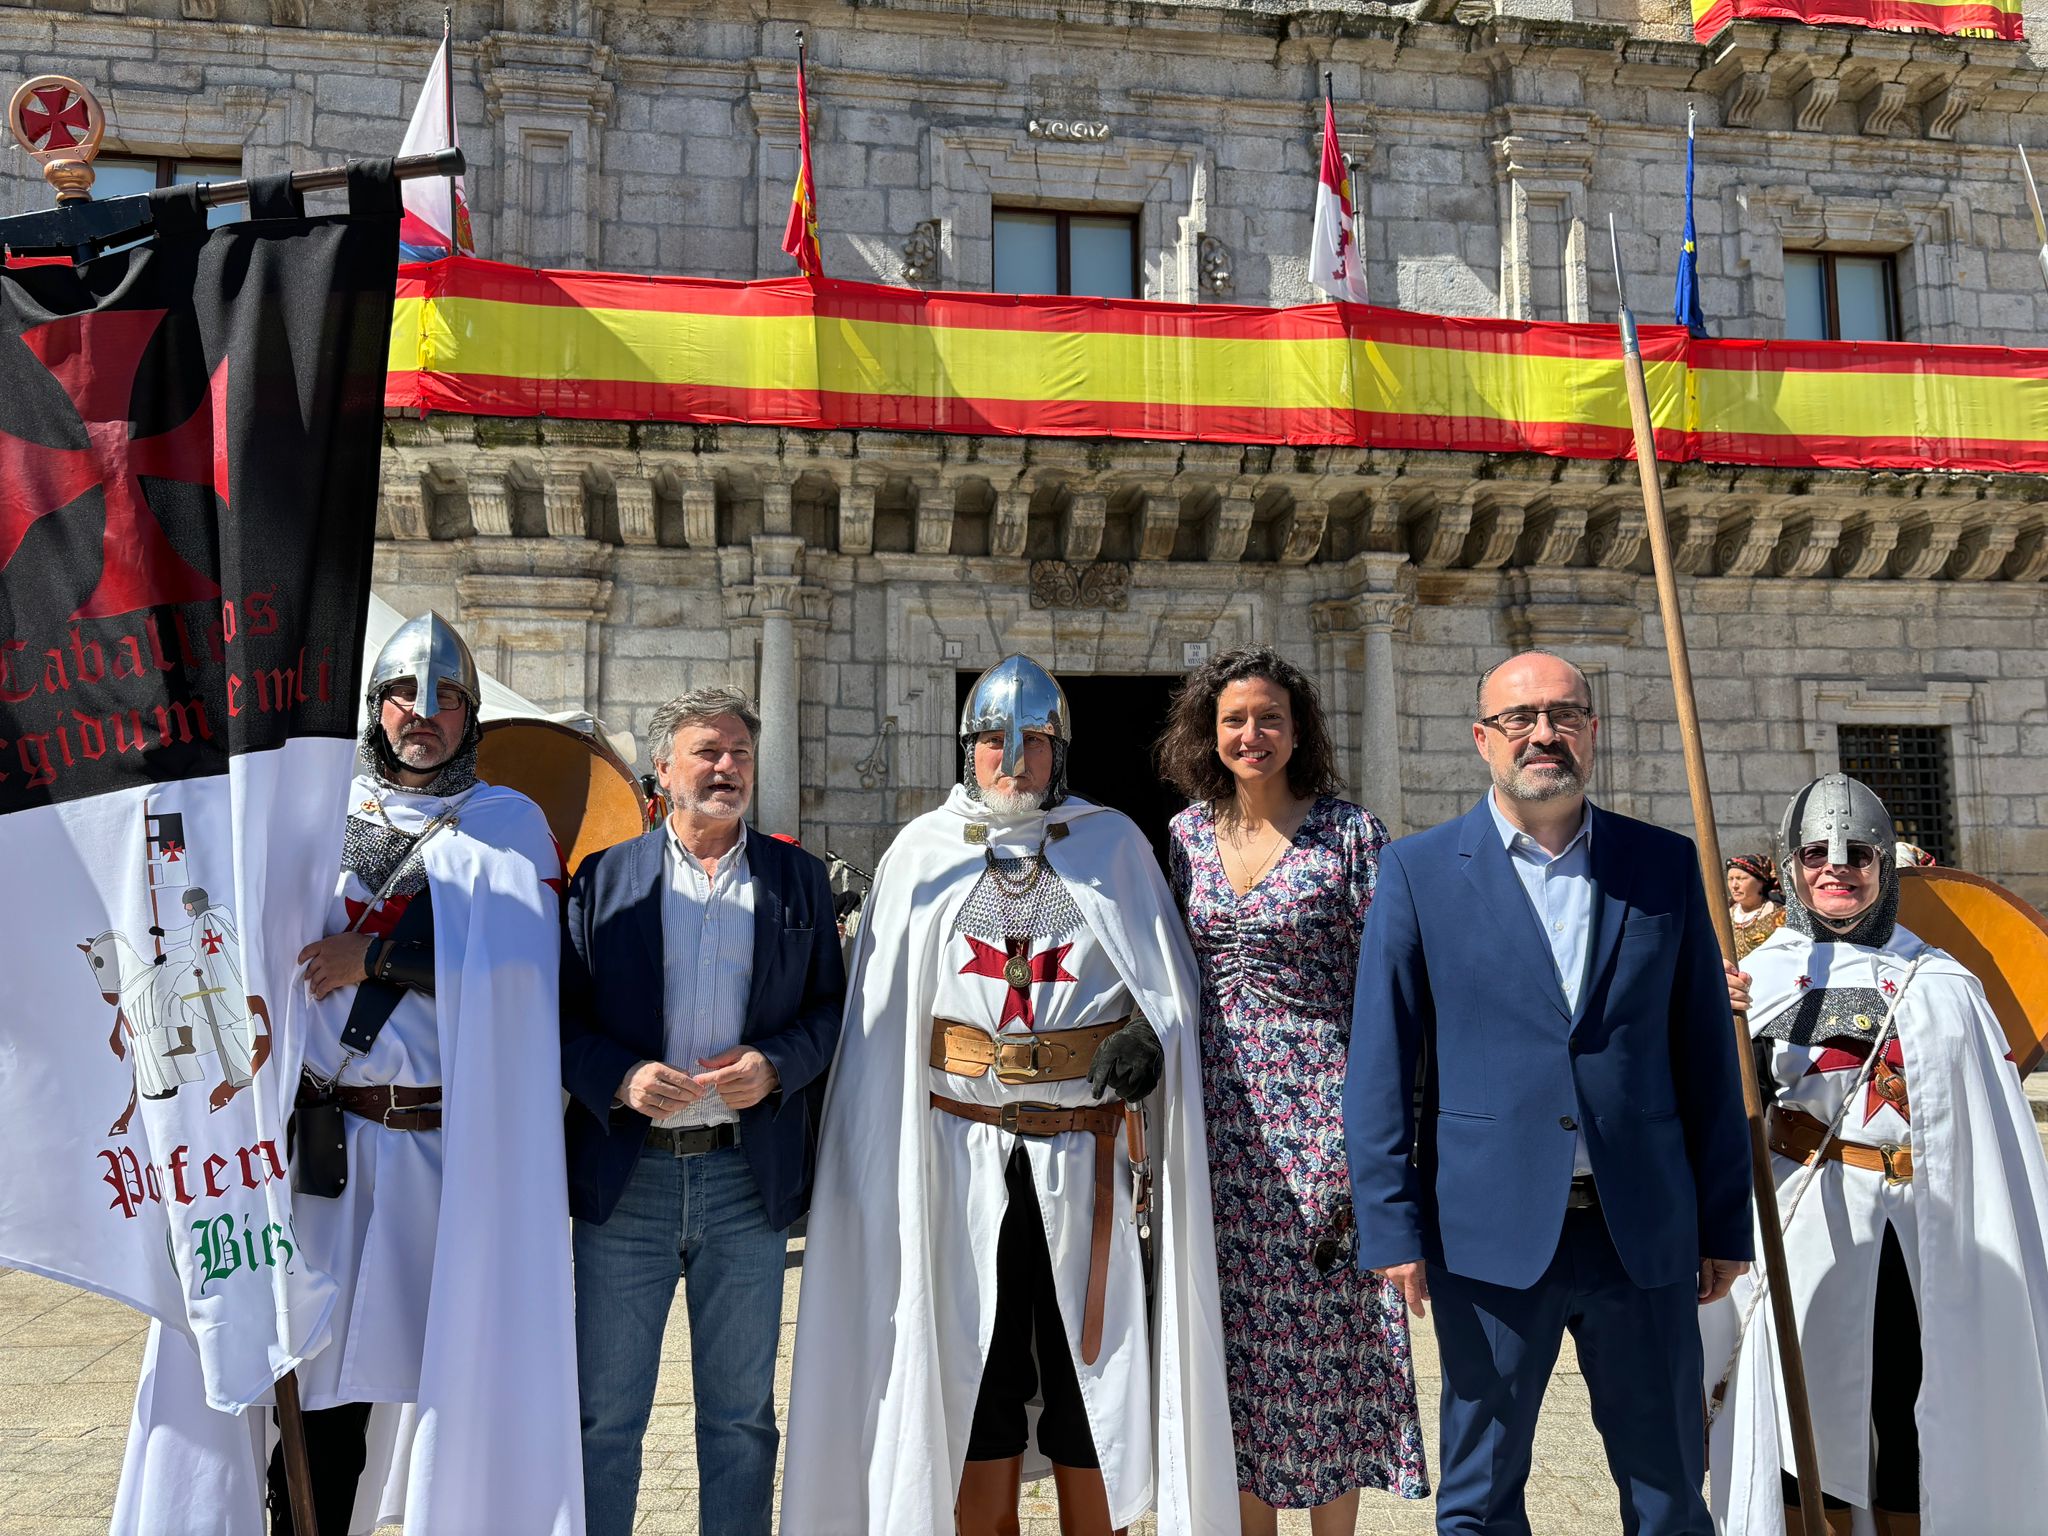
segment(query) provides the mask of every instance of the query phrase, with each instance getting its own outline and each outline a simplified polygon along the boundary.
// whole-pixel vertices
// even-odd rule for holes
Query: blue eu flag
[[[1692,336],[1704,339],[1708,337],[1701,300],[1697,263],[1696,234],[1693,207],[1694,157],[1693,111],[1689,104],[1688,115],[1684,233],[1683,245],[1678,265],[1673,304],[1674,323],[1686,326]]]

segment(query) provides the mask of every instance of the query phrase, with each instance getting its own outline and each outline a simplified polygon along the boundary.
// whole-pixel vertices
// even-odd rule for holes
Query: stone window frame
[[[1985,863],[1997,844],[1988,834],[1983,795],[1982,726],[1984,714],[1980,684],[1970,679],[1929,677],[1916,683],[1908,680],[1882,685],[1859,679],[1801,678],[1797,688],[1804,749],[1812,755],[1812,778],[1841,771],[1838,730],[1841,725],[1947,726],[1954,801],[1952,810],[1957,866],[1996,879],[1999,872]]]
[[[1150,300],[1185,300],[1195,297],[1199,282],[1186,252],[1191,243],[1184,225],[1214,177],[1209,151],[1198,143],[1122,136],[1082,143],[1032,137],[1027,129],[936,127],[927,129],[927,162],[931,169],[931,211],[941,228],[942,286],[965,291],[993,292],[992,214],[995,206],[1136,215],[1141,287],[1139,297]]]
[[[1953,299],[1960,253],[1957,231],[1968,226],[1967,211],[1951,196],[1898,192],[1879,198],[1815,194],[1797,186],[1736,187],[1731,194],[1745,215],[1734,222],[1743,228],[1740,263],[1750,284],[1749,312],[1776,326],[1770,339],[1783,339],[1787,311],[1783,262],[1786,251],[1889,255],[1893,258],[1901,341],[1927,345],[1960,340]]]

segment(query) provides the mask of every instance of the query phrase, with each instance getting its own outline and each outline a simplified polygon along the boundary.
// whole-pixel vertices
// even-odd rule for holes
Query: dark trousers
[[[1043,1221],[1027,1155],[1020,1144],[1006,1166],[1008,1202],[998,1241],[996,1314],[989,1353],[977,1399],[966,1458],[971,1461],[1005,1460],[1027,1449],[1026,1406],[1035,1393],[1042,1393],[1042,1408],[1037,1427],[1037,1449],[1054,1464],[1092,1470],[1099,1466],[1058,1302]]]
[[[1895,1230],[1887,1226],[1884,1235],[1873,1315],[1873,1352],[1871,1394],[1872,1465],[1870,1487],[1873,1508],[1899,1514],[1918,1513],[1920,1506],[1919,1469],[1920,1455],[1916,1411],[1923,1370],[1919,1317],[1910,1278]],[[1788,1508],[1798,1503],[1797,1480],[1789,1470],[1781,1475]],[[1824,1495],[1825,1506],[1838,1509],[1847,1507],[1843,1501]]]
[[[358,1485],[366,1460],[366,1431],[371,1408],[369,1404],[343,1404],[324,1410],[305,1412],[303,1421],[319,1536],[348,1536]],[[282,1444],[274,1449],[267,1472],[272,1536],[300,1536],[294,1526],[285,1472]]]
[[[1625,1536],[1712,1536],[1713,1526],[1700,1491],[1704,1476],[1703,1372],[1695,1285],[1690,1281],[1652,1289],[1636,1287],[1623,1268],[1599,1210],[1568,1210],[1556,1256],[1536,1285],[1520,1290],[1476,1281],[1431,1265],[1428,1274],[1443,1374],[1437,1528],[1441,1536],[1531,1536],[1524,1500],[1538,1413],[1565,1331],[1570,1329],[1618,1493]]]

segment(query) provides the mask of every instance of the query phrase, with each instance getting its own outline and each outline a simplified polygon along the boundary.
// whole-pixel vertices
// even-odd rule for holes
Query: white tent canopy
[[[552,720],[595,735],[609,743],[630,766],[637,757],[637,746],[631,733],[610,731],[588,711],[547,712],[478,666],[482,695],[480,718],[484,721],[515,718]],[[373,591],[370,596],[363,652],[363,672],[366,679],[380,650],[408,617]]]

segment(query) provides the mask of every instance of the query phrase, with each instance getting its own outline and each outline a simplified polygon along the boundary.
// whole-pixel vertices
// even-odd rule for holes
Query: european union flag
[[[1695,162],[1694,153],[1693,110],[1689,104],[1688,115],[1684,233],[1682,252],[1679,259],[1673,303],[1674,323],[1686,326],[1692,336],[1704,339],[1708,337],[1701,301],[1697,259],[1693,198]]]

